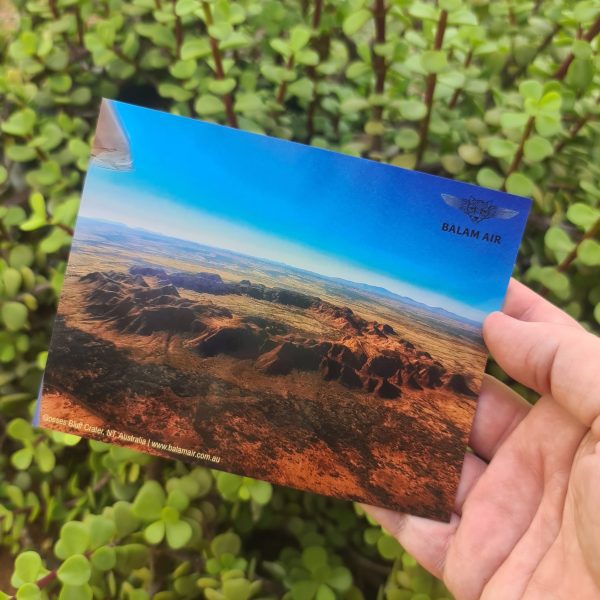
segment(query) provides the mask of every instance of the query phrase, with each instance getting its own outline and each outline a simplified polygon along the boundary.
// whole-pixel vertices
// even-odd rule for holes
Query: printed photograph
[[[234,129],[107,100],[103,101],[45,374],[39,419],[40,425],[299,489],[444,520],[450,518],[487,357],[481,333],[484,316],[501,307],[529,209],[528,199]]]

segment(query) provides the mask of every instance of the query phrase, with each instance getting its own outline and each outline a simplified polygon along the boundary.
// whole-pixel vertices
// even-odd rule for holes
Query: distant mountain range
[[[481,329],[481,323],[439,307],[435,307],[417,301],[409,297],[397,294],[383,287],[364,283],[360,283],[340,278],[328,276],[280,262],[260,257],[253,257],[231,250],[210,246],[197,242],[173,237],[139,227],[133,227],[120,223],[104,219],[79,216],[78,221],[78,226],[93,229],[95,233],[113,238],[120,238],[134,234],[143,239],[158,242],[167,240],[171,243],[183,244],[185,249],[191,250],[195,248],[212,251],[217,250],[223,254],[258,261],[290,271],[290,270],[316,278],[348,288],[405,304],[415,308],[439,315],[441,317],[462,322]],[[113,231],[97,231],[97,225],[104,226]]]

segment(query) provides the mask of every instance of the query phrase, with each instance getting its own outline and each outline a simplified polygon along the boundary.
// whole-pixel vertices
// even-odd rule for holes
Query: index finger
[[[553,304],[523,284],[512,278],[511,277],[502,311],[506,314],[521,321],[544,322],[548,322],[573,326],[581,328],[578,322]]]

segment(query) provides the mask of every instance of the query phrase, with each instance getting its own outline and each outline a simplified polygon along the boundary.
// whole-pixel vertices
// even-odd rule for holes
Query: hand
[[[511,281],[503,313],[494,313],[485,320],[483,331],[486,344],[499,365],[513,378],[542,395],[533,407],[495,378],[485,376],[469,444],[474,453],[467,453],[451,522],[446,524],[372,507],[364,507],[428,570],[443,581],[458,600],[519,600],[600,599],[600,339],[584,330],[576,321],[517,281]]]

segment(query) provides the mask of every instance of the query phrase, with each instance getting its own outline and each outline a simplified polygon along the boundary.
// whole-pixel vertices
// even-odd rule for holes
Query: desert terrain
[[[431,308],[377,287],[326,277],[277,263],[117,224],[80,218],[56,323],[44,383],[42,415],[77,420],[218,457],[218,462],[203,462],[209,466],[297,488],[443,519],[448,519],[458,481],[486,357],[478,326],[440,309]],[[148,449],[158,454],[186,458],[155,448]],[[109,442],[102,434],[89,435]]]

